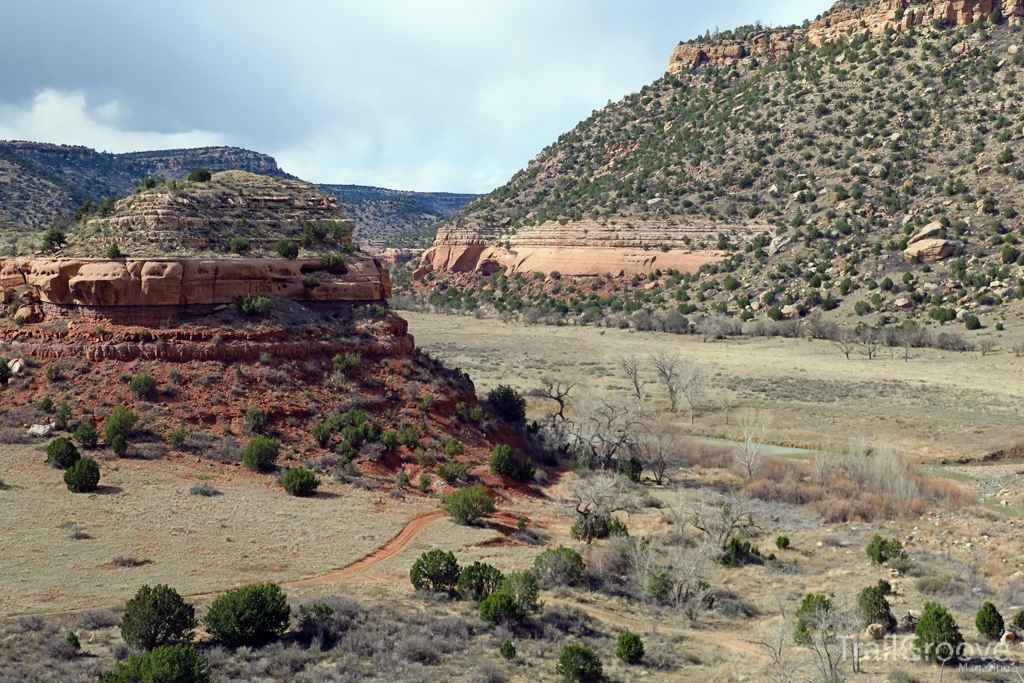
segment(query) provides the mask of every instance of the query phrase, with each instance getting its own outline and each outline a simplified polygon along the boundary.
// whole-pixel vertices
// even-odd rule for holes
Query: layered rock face
[[[579,221],[562,225],[555,221],[519,228],[503,247],[492,242],[494,236],[478,229],[462,229],[450,223],[441,227],[433,247],[424,254],[421,275],[434,270],[456,272],[478,271],[486,275],[504,268],[509,272],[557,272],[573,276],[630,275],[651,272],[656,269],[695,272],[702,264],[719,262],[725,255],[713,250],[696,250],[691,245],[714,241],[722,226],[706,222],[682,224],[658,220],[640,222],[618,221],[603,224],[595,221]],[[745,238],[766,230],[767,225],[757,224],[744,227]]]
[[[51,260],[13,259],[0,262],[0,285],[6,293],[4,299],[13,298],[14,291],[28,289],[22,298],[29,302],[27,311],[32,318],[68,315],[140,320],[150,311],[157,319],[205,314],[214,307],[231,303],[247,295],[277,297],[314,305],[380,303],[391,296],[391,287],[388,272],[376,259],[365,257],[347,257],[343,267],[333,266],[328,273],[322,259],[120,260]]]

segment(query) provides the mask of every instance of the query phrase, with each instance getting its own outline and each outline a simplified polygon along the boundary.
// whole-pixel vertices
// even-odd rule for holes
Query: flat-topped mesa
[[[0,262],[0,288],[6,300],[13,299],[16,291],[21,290],[26,310],[17,312],[24,317],[41,319],[65,316],[103,318],[118,322],[143,325],[211,314],[216,308],[250,295],[289,299],[318,310],[370,304],[383,304],[392,295],[388,270],[375,258],[349,255],[341,262],[326,266],[323,259],[146,259],[130,260],[64,259],[10,259]]]
[[[111,244],[117,244],[121,252],[132,257],[197,256],[219,256],[230,251],[232,238],[245,238],[250,250],[269,252],[280,239],[302,242],[305,248],[319,253],[350,244],[355,223],[345,217],[335,197],[321,193],[315,186],[301,181],[268,177],[241,171],[216,173],[208,182],[174,181],[146,189],[142,188],[116,203],[106,215],[95,213],[73,228],[63,255],[95,256],[105,253]],[[314,239],[303,239],[304,232],[310,224],[315,227]]]
[[[776,62],[793,53],[804,39],[816,47],[862,35],[881,35],[891,30],[897,32],[939,21],[952,26],[963,26],[979,21],[987,21],[997,9],[1011,25],[1024,24],[1024,0],[877,0],[864,7],[852,6],[846,1],[837,2],[831,9],[805,29],[755,31],[742,40],[724,40],[715,44],[695,43],[681,44],[673,50],[668,69],[669,74],[678,74],[707,66],[716,68],[753,67],[760,61]]]

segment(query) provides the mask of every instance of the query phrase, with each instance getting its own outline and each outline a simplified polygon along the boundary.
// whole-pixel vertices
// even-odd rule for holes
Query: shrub
[[[401,434],[398,438],[398,443],[413,451],[419,444],[418,442],[419,436],[419,430],[414,426],[410,426],[403,430]]]
[[[356,353],[337,354],[332,360],[335,370],[344,374],[348,374],[353,371],[358,369],[361,365],[362,358],[360,354]]]
[[[267,416],[265,412],[258,407],[254,406],[250,406],[247,410],[243,422],[244,426],[253,432],[260,432],[266,424]]]
[[[965,321],[965,325],[966,329],[971,330],[979,330],[982,326],[980,320],[977,315],[972,315],[967,317]]]
[[[546,589],[561,585],[573,585],[583,578],[585,569],[582,556],[574,550],[560,545],[557,549],[548,549],[539,554],[534,560],[533,572],[542,586]]]
[[[251,317],[258,316],[267,316],[272,310],[274,306],[273,298],[252,295],[250,294],[243,297],[238,300],[238,312],[242,315]]]
[[[1012,622],[1015,627],[1019,629],[1024,629],[1024,609],[1016,614]]]
[[[505,640],[499,648],[499,652],[502,657],[507,660],[515,659],[517,654],[516,649],[511,640]]]
[[[964,641],[963,637],[954,619],[942,605],[934,602],[926,602],[922,615],[915,629],[914,650],[920,657],[929,662],[945,662],[955,657],[958,649]]]
[[[113,439],[117,436],[121,436],[125,441],[133,434],[135,426],[138,420],[138,415],[122,405],[115,407],[111,413],[104,422],[103,426],[106,442],[111,446]]]
[[[805,644],[811,641],[811,633],[808,624],[808,620],[816,613],[822,613],[829,612],[833,607],[831,599],[822,594],[815,594],[807,593],[803,599],[796,613],[797,621],[794,631],[794,640],[799,644]]]
[[[595,683],[600,680],[603,674],[603,668],[599,657],[591,650],[579,645],[572,644],[563,646],[556,669],[556,673],[561,676],[564,683]]]
[[[184,426],[180,426],[169,433],[169,442],[172,447],[179,448],[183,445],[187,438],[188,432]]]
[[[533,477],[536,470],[531,461],[527,460],[522,462],[515,459],[512,447],[505,445],[497,445],[492,453],[489,463],[490,470],[493,475],[509,478],[521,482],[529,482]]]
[[[208,182],[212,179],[212,175],[206,168],[199,168],[192,171],[187,177],[188,182],[196,182],[203,183]]]
[[[98,465],[93,461],[86,459],[80,459],[68,468],[63,477],[68,490],[73,493],[85,493],[94,491],[97,489],[100,479],[100,473]]]
[[[729,539],[719,559],[720,563],[729,567],[734,567],[752,564],[763,564],[763,559],[758,547],[753,545],[749,542],[734,536]]]
[[[487,399],[499,417],[512,425],[521,426],[526,423],[526,400],[520,393],[510,386],[506,385],[499,385],[488,393]]]
[[[10,379],[12,372],[8,364],[8,360],[4,358],[0,357],[0,386],[6,386]]]
[[[70,404],[68,401],[64,400],[57,409],[54,416],[53,423],[54,428],[62,430],[66,429],[69,422],[73,416],[73,412]]]
[[[102,683],[209,683],[210,679],[207,661],[198,655],[193,646],[178,645],[176,646],[158,647],[141,656],[131,654],[126,664],[117,663],[115,670],[104,672]]]
[[[540,593],[540,588],[536,576],[530,571],[509,573],[505,578],[499,592],[509,594],[514,600],[516,605],[523,613],[536,612],[541,609],[541,605],[538,601]]]
[[[460,568],[453,553],[438,549],[434,549],[422,554],[414,563],[410,571],[410,580],[413,586],[417,591],[424,590],[435,592],[452,592],[456,589],[461,573]]]
[[[110,441],[110,449],[117,457],[122,457],[126,454],[128,447],[128,443],[125,437],[117,433]]]
[[[202,483],[191,486],[189,490],[190,495],[206,497],[212,497],[221,495],[221,493],[218,489],[211,485],[206,483]]]
[[[419,479],[419,484],[418,482],[417,488],[421,493],[426,494],[431,490],[431,479],[430,475],[426,474],[422,474]]]
[[[73,631],[69,631],[66,637],[66,641],[69,646],[75,651],[79,651],[81,649],[81,645],[80,640],[77,635]]]
[[[474,525],[495,511],[495,503],[480,486],[473,486],[456,491],[445,497],[443,508],[457,524]]]
[[[63,437],[57,437],[49,442],[46,449],[47,457],[47,463],[54,467],[62,469],[67,469],[80,459],[80,454],[70,439]]]
[[[147,585],[140,588],[134,597],[126,603],[124,616],[121,623],[121,632],[124,642],[135,649],[150,650],[176,640],[191,641],[197,623],[194,606],[184,601],[174,589],[162,584],[151,588]]]
[[[255,471],[268,471],[274,469],[279,453],[279,443],[274,439],[256,435],[248,442],[243,452],[243,464],[249,469]]]
[[[458,462],[452,462],[450,463],[445,463],[437,467],[436,474],[447,482],[452,483],[460,479],[465,480],[468,475],[468,465]]]
[[[775,541],[777,549],[782,550],[787,550],[790,546],[790,539],[786,536],[778,536]]]
[[[483,600],[480,604],[480,616],[481,620],[493,626],[521,621],[525,616],[524,612],[518,607],[514,598],[508,593],[498,591]]]
[[[464,599],[469,599],[480,602],[500,590],[504,579],[503,574],[493,566],[478,561],[462,569],[455,588]]]
[[[394,451],[398,444],[398,436],[396,432],[392,430],[390,430],[380,434],[379,441],[388,452]]]
[[[285,491],[292,496],[301,497],[313,496],[320,484],[320,482],[313,471],[302,467],[287,470],[282,479],[282,485]]]
[[[140,373],[132,378],[129,384],[129,389],[133,395],[141,399],[146,399],[157,393],[157,384],[155,379],[148,373]]]
[[[990,602],[985,602],[977,614],[975,624],[979,634],[993,640],[1000,639],[1005,630],[1004,625],[1004,620],[994,605]]]
[[[109,246],[106,252],[106,258],[112,260],[120,259],[122,257],[122,253],[118,245],[115,243]]]
[[[885,627],[888,633],[895,633],[897,622],[885,597],[891,591],[891,587],[887,581],[881,580],[876,586],[871,586],[864,589],[858,594],[857,605],[865,626],[872,624],[879,624]]]
[[[464,453],[464,449],[461,443],[457,439],[451,438],[445,445],[444,451],[447,456],[451,457],[455,457]]]
[[[274,251],[283,258],[290,259],[296,259],[300,251],[298,245],[290,240],[285,239],[281,239],[274,245]]]
[[[225,593],[215,599],[203,621],[206,629],[215,640],[228,646],[261,646],[282,635],[287,628],[290,620],[290,610],[285,596],[274,582],[248,585]]]
[[[617,638],[616,657],[620,659],[627,664],[637,664],[642,661],[645,651],[641,636],[626,629],[619,634]]]
[[[230,240],[229,244],[229,248],[232,253],[239,254],[243,254],[249,252],[251,249],[251,241],[245,237],[235,237]]]
[[[50,365],[45,372],[46,379],[51,382],[57,382],[63,378],[63,371],[59,365]]]
[[[885,539],[878,534],[875,534],[867,546],[865,551],[874,564],[881,564],[891,560],[903,560],[907,559],[907,553],[903,550],[901,542],[895,539]]]
[[[50,253],[57,251],[65,245],[67,240],[66,235],[62,230],[50,227],[44,234],[41,244],[41,250],[45,252]]]

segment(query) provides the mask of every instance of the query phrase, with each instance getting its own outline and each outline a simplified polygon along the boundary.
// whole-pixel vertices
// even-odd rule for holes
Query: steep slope
[[[322,184],[318,186],[321,191],[336,197],[347,214],[355,220],[357,227],[353,238],[359,243],[366,246],[425,247],[433,242],[437,227],[443,220],[450,217],[478,196],[476,195],[447,193],[431,193],[394,190],[367,186]]]
[[[990,307],[1014,298],[1019,285],[1019,208],[1024,200],[1019,79],[1024,65],[1019,28],[1024,6],[1016,1],[959,0],[954,2],[892,0],[884,2],[840,2],[812,24],[770,31],[749,26],[677,47],[665,77],[590,117],[545,150],[505,186],[476,201],[444,224],[419,273],[558,271],[563,275],[622,275],[679,272],[667,292],[658,284],[663,309],[674,296],[686,311],[753,312],[791,306],[804,312],[875,295],[860,311],[898,308],[911,314],[922,304]],[[883,279],[904,279],[917,281],[899,303],[874,289]],[[942,263],[905,276],[915,261]],[[691,276],[702,263],[718,263],[704,268],[694,283]],[[582,298],[571,307],[578,312],[591,305]],[[728,286],[714,276],[728,272]],[[473,280],[455,279],[463,288]]]

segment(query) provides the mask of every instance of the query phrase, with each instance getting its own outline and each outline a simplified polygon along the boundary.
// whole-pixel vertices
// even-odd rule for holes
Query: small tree
[[[884,580],[880,580],[876,586],[871,586],[864,589],[858,594],[857,605],[865,626],[872,624],[881,624],[888,633],[894,633],[897,626],[897,620],[893,615],[889,604],[885,597],[891,590],[890,584]]]
[[[118,457],[122,457],[127,453],[128,445],[127,439],[122,434],[117,434],[111,439],[109,444],[112,452]]]
[[[103,428],[107,444],[111,446],[113,439],[117,436],[121,436],[126,441],[133,434],[136,422],[138,421],[138,415],[122,405],[115,407],[111,413],[104,422]]]
[[[63,437],[57,437],[49,442],[46,449],[47,457],[47,463],[56,468],[63,469],[67,469],[74,465],[80,458],[80,454],[70,439]]]
[[[98,442],[98,436],[96,431],[90,423],[84,422],[77,427],[73,433],[73,437],[82,448],[90,449],[95,447]]]
[[[892,559],[906,559],[908,554],[903,550],[901,542],[895,539],[886,539],[877,534],[875,534],[866,548],[866,553],[875,564],[882,564]]]
[[[1005,631],[1003,618],[992,603],[986,601],[976,616],[975,624],[979,634],[993,640],[999,639]]]
[[[259,647],[282,635],[287,628],[290,620],[290,610],[285,596],[278,585],[273,583],[249,584],[241,588],[229,591],[215,599],[203,621],[206,629],[215,640],[230,647],[242,646]]]
[[[942,605],[934,602],[926,602],[922,615],[915,629],[914,650],[920,657],[927,661],[945,663],[957,656],[958,649],[964,641],[963,637],[954,619]]]
[[[637,664],[644,658],[645,651],[641,636],[626,629],[619,634],[617,638],[616,656],[625,663],[630,665]]]
[[[509,594],[514,600],[516,605],[524,614],[540,611],[542,605],[539,601],[540,589],[536,577],[528,571],[510,573],[504,579],[500,592]]]
[[[132,648],[146,650],[165,645],[174,640],[191,640],[197,623],[194,606],[184,601],[174,589],[162,584],[151,588],[147,585],[140,588],[134,597],[126,603],[125,612],[121,625],[121,632],[124,642]]]
[[[198,168],[190,173],[187,177],[188,182],[193,182],[202,183],[209,182],[212,178],[212,174],[206,168]]]
[[[298,497],[304,497],[313,496],[320,485],[320,481],[314,472],[308,469],[300,467],[287,470],[282,479],[282,485],[285,491],[290,495]]]
[[[526,616],[510,594],[499,591],[484,599],[480,604],[480,616],[481,620],[493,626],[518,622]]]
[[[263,317],[267,316],[273,310],[274,302],[272,298],[248,294],[240,298],[237,302],[238,312],[242,315],[252,317],[258,316]]]
[[[507,660],[514,660],[517,654],[516,649],[511,640],[505,640],[500,647],[499,651],[502,657]]]
[[[50,227],[44,234],[41,245],[42,252],[51,253],[57,251],[65,245],[67,240],[66,235],[61,229]]]
[[[98,487],[100,479],[100,473],[98,465],[93,461],[86,459],[80,459],[73,464],[65,473],[63,478],[69,491],[73,493],[85,493],[95,491]]]
[[[279,443],[274,439],[258,435],[251,438],[244,450],[243,457],[243,464],[249,469],[255,471],[268,471],[274,469],[279,453]]]
[[[556,586],[575,584],[583,578],[585,568],[582,556],[574,550],[560,545],[557,549],[546,549],[534,559],[533,573],[544,588],[552,588]]]
[[[488,393],[487,399],[499,417],[512,425],[521,426],[526,423],[526,400],[520,393],[510,386],[506,385],[500,385]]]
[[[416,591],[425,590],[432,592],[453,592],[456,588],[461,574],[461,570],[453,553],[438,549],[434,549],[421,555],[414,563],[410,571],[410,580]]]
[[[572,644],[563,646],[556,669],[556,673],[561,676],[564,683],[595,683],[600,680],[603,674],[603,669],[599,656],[591,650],[579,645]]]
[[[8,360],[0,356],[0,386],[6,386],[8,383],[12,375],[12,371],[8,365]]]
[[[131,654],[126,664],[117,663],[115,670],[104,672],[103,683],[138,683],[142,682],[191,683],[209,683],[210,677],[207,660],[198,655],[193,646],[177,645],[178,646],[158,647],[141,656]]]
[[[243,421],[244,426],[252,432],[259,433],[266,424],[267,416],[263,410],[256,406],[250,406],[246,411]]]
[[[527,482],[531,480],[536,470],[532,463],[528,460],[521,462],[514,457],[514,451],[511,446],[503,445],[497,445],[492,453],[489,463],[490,472],[496,476],[506,477],[521,482]]]
[[[107,248],[106,254],[106,258],[112,260],[116,260],[122,258],[122,253],[120,249],[118,244],[114,243]]]
[[[459,594],[464,598],[480,602],[499,591],[505,578],[501,572],[493,566],[476,561],[471,565],[463,568],[459,576],[456,587]]]
[[[148,399],[156,393],[158,388],[156,380],[148,373],[140,373],[132,378],[129,384],[129,389],[133,395],[141,399]]]
[[[229,244],[229,248],[231,252],[239,255],[244,254],[250,251],[252,247],[251,242],[247,237],[235,237],[230,240]]]
[[[296,259],[300,251],[298,245],[290,240],[285,239],[281,239],[274,245],[274,251],[283,258],[290,259]]]
[[[496,508],[494,502],[480,486],[473,486],[458,490],[445,497],[443,508],[455,522],[465,525],[474,525],[484,518],[494,513]]]

